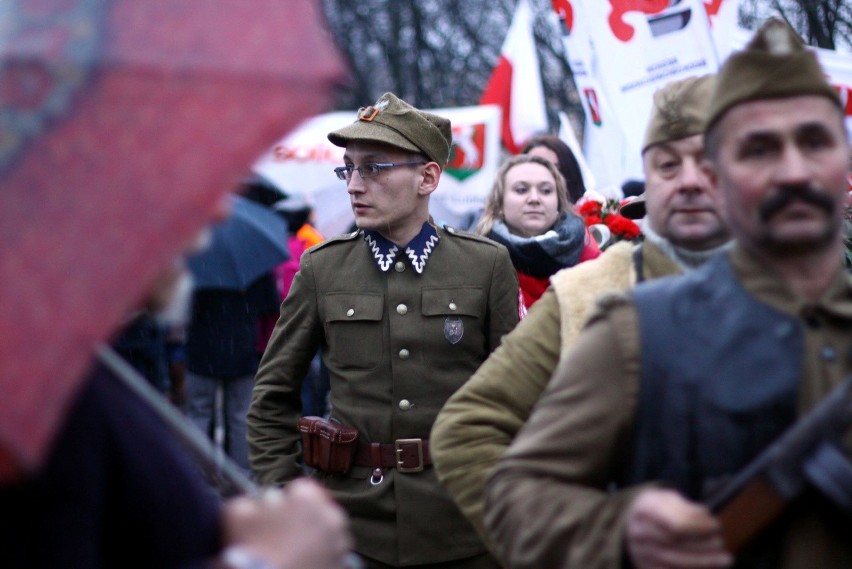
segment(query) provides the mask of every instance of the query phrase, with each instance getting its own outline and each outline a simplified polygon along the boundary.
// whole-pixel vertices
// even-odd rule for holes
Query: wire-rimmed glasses
[[[395,167],[421,165],[428,163],[421,161],[415,161],[413,162],[389,163],[368,163],[358,166],[349,165],[333,168],[338,179],[346,181],[350,180],[353,172],[357,170],[362,179],[375,177],[384,170]]]

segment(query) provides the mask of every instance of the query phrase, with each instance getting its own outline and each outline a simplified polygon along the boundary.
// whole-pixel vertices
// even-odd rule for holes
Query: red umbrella
[[[106,0],[98,3],[69,0],[20,0],[7,3],[0,26],[0,304],[3,316],[0,337],[0,481],[37,467],[83,378],[95,343],[105,340],[143,296],[163,267],[183,249],[210,217],[219,198],[235,186],[260,152],[303,118],[327,109],[331,89],[341,78],[343,66],[321,22],[319,3],[308,0]]]

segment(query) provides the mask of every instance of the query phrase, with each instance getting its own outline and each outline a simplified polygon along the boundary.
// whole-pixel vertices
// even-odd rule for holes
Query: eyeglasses
[[[421,161],[416,162],[388,163],[368,163],[357,167],[350,165],[334,168],[334,171],[338,179],[347,181],[351,179],[352,173],[357,170],[361,178],[371,178],[376,176],[384,170],[395,167],[421,165],[428,163]]]

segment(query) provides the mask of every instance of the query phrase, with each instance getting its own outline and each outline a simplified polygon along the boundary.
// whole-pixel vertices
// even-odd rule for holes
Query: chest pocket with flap
[[[382,351],[383,329],[381,324],[384,306],[384,298],[382,294],[347,293],[329,293],[324,298],[325,322],[329,347],[329,358],[332,363],[347,369],[372,369],[380,363]]]
[[[422,292],[422,312],[424,316],[449,316],[453,315],[477,318],[482,318],[485,304],[481,288],[477,287],[469,288],[447,287],[449,288],[424,288]]]

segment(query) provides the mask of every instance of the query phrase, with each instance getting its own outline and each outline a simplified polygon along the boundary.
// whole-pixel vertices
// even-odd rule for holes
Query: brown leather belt
[[[360,443],[355,453],[354,464],[361,466],[368,466],[374,469],[387,469],[394,468],[401,473],[421,472],[425,466],[432,466],[428,439],[398,439],[393,444],[370,443]]]

